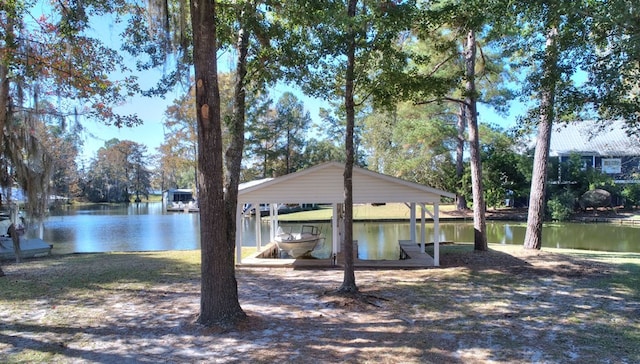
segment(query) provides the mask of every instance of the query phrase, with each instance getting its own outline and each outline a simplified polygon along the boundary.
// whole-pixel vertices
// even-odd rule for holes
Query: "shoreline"
[[[574,223],[608,223],[619,224],[640,225],[640,211],[636,210],[620,212],[613,210],[594,210],[596,211],[579,212],[575,213],[569,220],[561,222]],[[524,208],[515,209],[513,208],[497,209],[487,210],[484,218],[488,221],[506,221],[527,222],[528,209]],[[303,223],[308,222],[317,223],[330,222],[332,216],[316,218],[312,218],[306,217],[307,211],[278,215],[278,221],[292,223]],[[473,222],[473,210],[468,210],[464,211],[446,210],[440,212],[439,222],[454,222],[456,221]],[[411,220],[408,216],[396,217],[362,217],[354,216],[353,222],[407,222]],[[424,221],[433,221],[433,218],[427,215]],[[556,221],[546,219],[543,223],[556,223]],[[420,221],[420,217],[418,215],[415,220]],[[265,220],[269,217],[261,217]]]

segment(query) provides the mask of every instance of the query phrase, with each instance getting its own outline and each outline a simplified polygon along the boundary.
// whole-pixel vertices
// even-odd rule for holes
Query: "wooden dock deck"
[[[344,265],[344,261],[343,254],[338,254],[335,262],[331,259],[306,259],[302,258],[298,259],[290,258],[264,258],[261,256],[275,256],[277,253],[277,247],[274,243],[270,243],[259,253],[247,258],[243,258],[241,263],[236,266],[241,267],[274,267],[308,269],[343,269]],[[407,240],[399,241],[402,254],[407,259],[389,260],[362,260],[357,258],[356,243],[354,249],[354,265],[356,269],[413,269],[430,268],[434,266],[434,261],[432,257],[425,253],[421,253],[419,245]]]

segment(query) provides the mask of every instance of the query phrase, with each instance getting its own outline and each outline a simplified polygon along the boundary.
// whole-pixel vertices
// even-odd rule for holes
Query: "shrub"
[[[573,215],[576,198],[570,191],[566,191],[562,193],[557,195],[548,201],[547,209],[552,220],[559,221],[566,221]]]
[[[630,209],[639,205],[640,205],[640,184],[634,184],[628,184],[623,187],[621,194],[624,199],[624,207]]]

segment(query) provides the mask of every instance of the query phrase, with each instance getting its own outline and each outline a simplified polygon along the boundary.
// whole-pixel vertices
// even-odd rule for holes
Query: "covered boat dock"
[[[344,163],[328,162],[301,171],[275,178],[249,182],[240,186],[238,198],[237,226],[240,227],[244,205],[260,206],[265,203],[272,207],[268,217],[270,224],[270,240],[273,241],[278,225],[278,212],[275,206],[285,203],[303,204],[307,203],[330,204],[333,210],[332,217],[332,252],[336,255],[335,259],[320,260],[306,259],[270,259],[259,256],[274,247],[261,241],[261,219],[256,219],[257,253],[250,258],[243,260],[241,256],[242,242],[242,230],[236,230],[237,265],[283,266],[301,266],[308,265],[333,266],[341,264],[342,239],[340,235],[342,221],[341,214],[344,197],[343,179]],[[398,242],[407,259],[395,261],[358,260],[354,262],[356,267],[391,266],[416,267],[439,266],[439,205],[443,197],[454,198],[455,194],[354,166],[353,171],[353,204],[378,203],[405,203],[410,210],[410,240]],[[426,242],[425,229],[427,213],[433,221],[434,226],[433,257],[425,253]],[[420,211],[421,237],[417,238],[417,206],[421,206]]]

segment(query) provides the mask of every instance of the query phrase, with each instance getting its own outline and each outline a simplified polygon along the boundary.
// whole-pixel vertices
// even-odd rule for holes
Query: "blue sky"
[[[146,145],[149,155],[154,154],[164,139],[163,123],[165,119],[164,114],[168,106],[172,104],[174,100],[182,95],[187,89],[177,89],[163,98],[159,97],[150,98],[141,96],[136,96],[117,109],[124,114],[135,113],[143,120],[143,124],[132,128],[108,126],[93,120],[84,120],[83,125],[85,132],[83,136],[83,151],[80,156],[80,160],[88,163],[96,154],[97,150],[103,146],[105,141],[115,138],[122,140],[129,140]],[[321,107],[329,108],[328,104],[322,100],[309,97],[289,86],[280,84],[271,90],[272,99],[275,103],[282,93],[289,91],[294,93],[302,102],[314,121],[319,121],[319,111]],[[121,29],[113,24],[113,20],[110,16],[106,16],[95,23],[94,30],[92,35],[100,38],[115,49],[119,49],[122,41],[120,37]],[[506,117],[502,117],[483,105],[479,105],[479,123],[494,123],[506,128],[514,126],[517,114],[513,111]],[[137,73],[143,88],[153,87],[160,76],[159,71],[150,71],[142,73]],[[228,52],[219,56],[218,66],[220,72],[229,71],[234,63],[233,55]],[[135,59],[130,59],[130,67],[134,70]]]
[[[151,98],[140,96],[131,99],[127,104],[116,109],[123,113],[136,113],[144,123],[138,126],[130,128],[118,128],[101,124],[93,120],[84,120],[83,125],[85,130],[83,152],[80,160],[88,161],[95,156],[98,149],[104,146],[104,142],[114,138],[121,140],[129,140],[146,145],[149,155],[154,154],[164,139],[163,123],[165,119],[164,113],[169,105],[182,94],[186,90],[177,90],[163,98],[157,97]],[[297,96],[303,102],[306,109],[314,120],[318,119],[320,107],[328,107],[322,101],[308,97],[298,91]],[[272,90],[273,98],[275,103],[281,94],[293,90],[285,86],[278,86]]]
[[[165,119],[164,114],[167,107],[185,91],[177,90],[163,99],[159,97],[151,98],[139,96],[132,99],[125,105],[118,109],[125,113],[137,113],[144,123],[138,126],[130,128],[125,127],[119,128],[104,125],[92,120],[88,120],[83,123],[85,130],[83,151],[81,159],[87,162],[94,157],[98,149],[103,146],[105,141],[115,138],[122,140],[129,140],[146,145],[149,155],[154,154],[164,139],[163,123]],[[309,97],[297,91],[293,88],[282,85],[272,90],[272,99],[275,103],[281,94],[288,91],[294,92],[302,102],[314,121],[319,121],[319,111],[321,107],[330,107],[327,103],[321,100]],[[506,118],[497,114],[491,109],[479,104],[479,123],[494,123],[506,128],[514,126],[517,115],[516,107],[512,107],[510,114]]]
[[[80,161],[88,162],[95,156],[98,149],[104,146],[105,141],[115,138],[122,140],[130,140],[146,145],[149,154],[154,154],[164,139],[163,123],[165,109],[186,90],[175,90],[173,94],[169,94],[164,98],[157,97],[151,98],[139,96],[133,98],[117,109],[124,114],[135,113],[143,120],[143,124],[132,128],[107,126],[94,120],[81,120],[84,128],[83,141],[83,150],[79,158]],[[98,37],[115,49],[119,49],[122,42],[120,35],[123,24],[115,25],[111,15],[106,15],[102,17],[92,19],[93,29],[88,31],[88,35]],[[319,120],[319,108],[324,107],[330,107],[324,101],[306,96],[292,88],[285,85],[281,85],[272,90],[272,100],[276,101],[282,93],[289,91],[294,92],[302,102],[314,121]],[[517,114],[513,112],[506,118],[498,115],[486,107],[479,105],[479,122],[484,123],[495,123],[506,128],[514,125]],[[138,74],[143,88],[152,86],[159,78],[159,73],[151,71]],[[228,70],[233,63],[233,55],[227,54],[220,57],[219,66],[220,71]],[[39,2],[33,8],[34,16],[48,13],[50,9],[46,2]],[[131,58],[130,62],[132,70],[135,61]]]
[[[154,154],[157,148],[162,142],[164,138],[163,124],[164,120],[164,113],[166,109],[175,99],[175,95],[169,95],[164,99],[159,97],[153,98],[138,96],[130,100],[127,104],[116,109],[123,113],[136,113],[144,123],[138,126],[129,128],[125,127],[119,128],[102,124],[94,120],[86,120],[82,123],[85,130],[83,137],[83,152],[80,159],[87,161],[94,157],[98,149],[104,146],[105,142],[111,139],[116,138],[120,140],[129,140],[146,145],[148,149],[148,154]]]
[[[144,121],[142,125],[130,128],[125,127],[119,128],[104,125],[92,120],[84,121],[85,134],[83,151],[81,159],[87,162],[94,157],[98,149],[103,146],[105,141],[115,138],[122,140],[129,140],[146,145],[149,155],[154,154],[164,139],[164,131],[162,126],[165,119],[164,114],[165,110],[180,93],[169,95],[164,99],[158,97],[154,98],[138,97],[133,98],[129,103],[119,109],[124,112],[134,112]],[[479,123],[494,123],[506,128],[514,126],[517,114],[512,110],[509,116],[505,118],[497,114],[485,106],[479,105]],[[298,91],[297,96],[302,102],[314,121],[318,120],[319,108],[328,106],[323,101],[306,96]],[[272,90],[274,103],[282,93],[292,89],[282,86]]]

